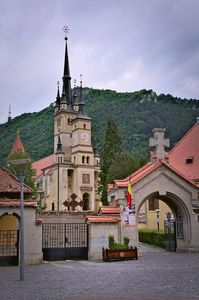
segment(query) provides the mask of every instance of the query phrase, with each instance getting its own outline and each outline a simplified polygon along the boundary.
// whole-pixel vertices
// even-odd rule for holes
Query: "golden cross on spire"
[[[65,25],[63,28],[63,30],[65,34],[65,38],[67,38],[67,33],[68,35],[69,30],[68,26]]]

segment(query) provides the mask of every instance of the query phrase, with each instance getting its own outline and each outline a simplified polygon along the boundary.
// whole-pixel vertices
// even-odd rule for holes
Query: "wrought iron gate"
[[[168,219],[164,221],[165,238],[165,248],[168,252],[169,251],[175,252],[176,250],[176,225],[175,220],[170,220]]]
[[[0,264],[1,266],[5,266],[18,265],[18,248],[19,242],[18,244],[19,238],[19,231],[17,230],[0,230]]]
[[[47,223],[43,224],[42,231],[42,243],[43,259],[48,261],[59,260],[65,260],[69,259],[73,260],[78,259],[88,259],[88,225],[83,223],[63,223],[65,224],[57,223]]]

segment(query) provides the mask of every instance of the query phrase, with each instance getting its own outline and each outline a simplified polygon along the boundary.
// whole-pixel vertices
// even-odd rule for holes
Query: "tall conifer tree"
[[[101,185],[100,189],[101,193],[101,200],[103,204],[107,204],[107,193],[108,175],[110,167],[116,156],[117,156],[122,153],[122,147],[121,138],[120,138],[116,124],[113,119],[109,119],[107,123],[107,125],[104,142],[103,145],[101,159],[101,175],[100,173],[101,181]]]

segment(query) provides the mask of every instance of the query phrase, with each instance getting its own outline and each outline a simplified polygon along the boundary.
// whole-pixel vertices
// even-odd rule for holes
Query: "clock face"
[[[81,135],[81,139],[87,141],[88,141],[89,137],[89,134],[87,133],[82,133]]]

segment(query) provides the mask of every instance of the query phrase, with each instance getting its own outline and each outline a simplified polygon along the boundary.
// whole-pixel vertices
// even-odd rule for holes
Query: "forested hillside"
[[[114,119],[116,123],[122,139],[124,151],[132,154],[136,157],[145,156],[149,156],[148,140],[152,133],[152,129],[156,127],[162,127],[166,128],[165,136],[170,138],[171,146],[177,143],[182,136],[189,130],[196,121],[197,116],[199,116],[199,101],[175,98],[170,95],[166,95],[162,94],[158,96],[151,90],[142,90],[137,92],[127,93],[119,93],[109,90],[100,90],[85,88],[84,90],[85,106],[87,114],[93,119],[92,128],[92,137],[96,137],[99,146],[100,148],[104,137],[108,117]],[[11,148],[16,135],[17,130],[19,130],[24,144],[33,161],[41,158],[52,153],[53,149],[53,107],[51,104],[49,107],[37,113],[26,113],[11,120],[10,122],[0,125],[0,163],[3,164]]]

